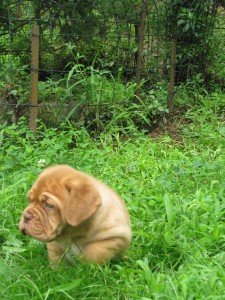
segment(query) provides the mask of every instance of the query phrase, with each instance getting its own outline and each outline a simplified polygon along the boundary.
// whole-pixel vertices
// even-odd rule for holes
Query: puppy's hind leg
[[[84,250],[83,252],[83,256],[84,260],[87,260],[98,264],[102,264],[121,253],[122,251],[126,250],[127,247],[122,239],[118,238],[114,238],[114,239],[103,240],[98,242],[94,242],[87,245]]]

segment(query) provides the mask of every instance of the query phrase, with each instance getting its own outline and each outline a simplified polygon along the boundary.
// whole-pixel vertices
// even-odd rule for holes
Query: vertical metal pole
[[[138,47],[136,71],[136,84],[139,85],[140,83],[141,78],[142,70],[143,63],[142,58],[144,46],[145,27],[146,20],[147,16],[147,0],[143,0],[142,3],[141,15],[140,20],[139,39]],[[137,89],[136,94],[137,97],[139,97],[139,89]]]
[[[176,45],[176,40],[177,39],[173,38],[171,40],[171,47],[170,70],[170,76],[169,93],[168,106],[169,110],[169,114],[172,115],[174,112],[174,96],[175,78],[175,63]]]
[[[31,61],[31,98],[30,119],[30,128],[36,133],[37,129],[37,125],[36,121],[38,113],[38,77],[39,57],[39,26],[33,26],[32,29],[32,33],[31,50],[32,54]]]

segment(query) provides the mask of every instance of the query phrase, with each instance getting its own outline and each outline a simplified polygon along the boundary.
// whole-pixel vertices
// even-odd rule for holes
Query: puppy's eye
[[[48,209],[52,209],[55,207],[46,201],[44,203],[44,207]]]

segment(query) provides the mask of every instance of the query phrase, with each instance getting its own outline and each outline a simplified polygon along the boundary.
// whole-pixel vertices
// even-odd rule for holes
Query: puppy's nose
[[[24,220],[25,221],[23,222],[27,224],[31,219],[32,221],[32,217],[33,217],[31,213],[29,212],[25,212],[23,216]]]
[[[26,230],[25,229],[21,229],[23,230],[21,231],[23,235],[26,235]]]

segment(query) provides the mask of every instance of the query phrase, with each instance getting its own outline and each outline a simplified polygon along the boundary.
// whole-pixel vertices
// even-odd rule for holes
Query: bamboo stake
[[[175,78],[175,63],[176,45],[176,40],[177,39],[173,38],[171,40],[171,48],[170,71],[170,76],[169,93],[168,106],[169,110],[169,114],[172,115],[173,115],[174,111],[174,96]]]
[[[36,121],[38,113],[38,77],[39,57],[39,26],[33,26],[32,29],[32,34],[31,49],[32,53],[31,64],[31,98],[30,119],[30,128],[36,133],[37,129],[37,125]]]

